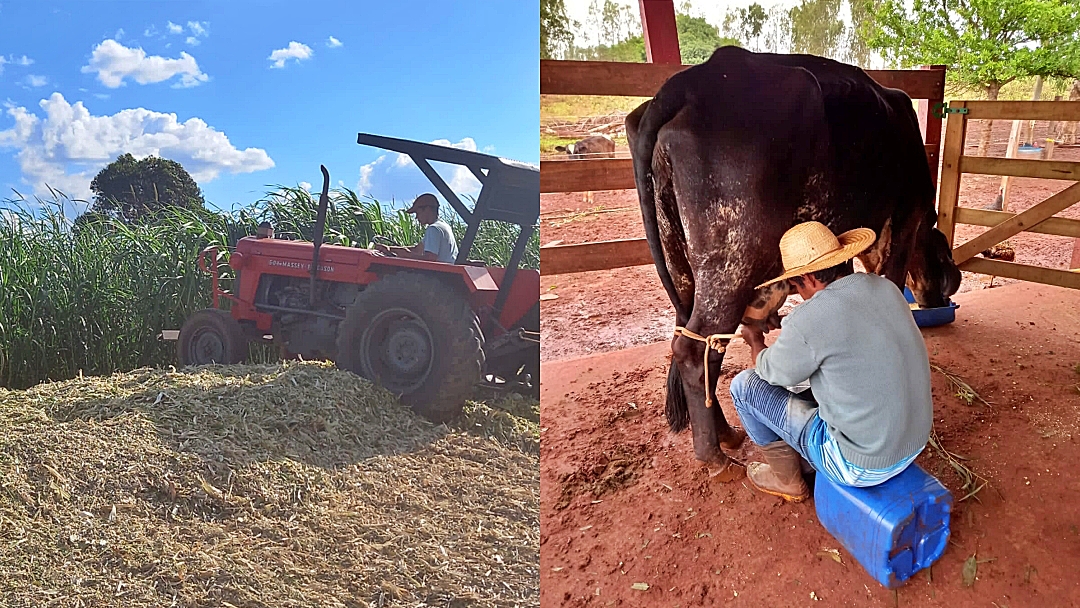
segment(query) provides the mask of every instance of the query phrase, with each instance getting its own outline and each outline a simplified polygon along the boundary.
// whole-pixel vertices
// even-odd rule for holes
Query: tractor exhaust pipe
[[[329,175],[325,166],[319,165],[323,176],[323,186],[321,191],[313,235],[313,261],[310,272],[311,278],[310,291],[310,304],[313,308],[316,303],[316,281],[318,269],[319,253],[323,239],[328,201]]]

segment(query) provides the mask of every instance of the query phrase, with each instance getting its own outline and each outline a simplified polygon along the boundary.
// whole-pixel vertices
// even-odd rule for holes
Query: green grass
[[[208,245],[218,245],[224,253],[240,238],[254,233],[259,221],[270,220],[278,236],[310,241],[317,205],[312,195],[300,188],[278,187],[249,207],[230,213],[176,209],[164,212],[151,223],[133,226],[105,219],[72,223],[61,214],[64,200],[6,201],[16,209],[7,217],[0,215],[0,387],[24,388],[46,380],[64,380],[82,374],[95,375],[175,362],[175,344],[158,340],[160,330],[179,328],[191,312],[211,305],[209,276],[196,269],[197,254]],[[410,245],[419,241],[423,232],[412,216],[389,210],[375,200],[364,200],[348,189],[332,190],[324,242],[366,246],[376,233]],[[487,221],[481,227],[470,257],[492,265],[506,265],[518,233],[518,227]],[[534,233],[521,265],[534,269],[539,267],[539,235]],[[449,220],[459,241],[466,230],[463,222],[454,215]],[[233,280],[228,266],[222,265],[222,288],[229,289]]]
[[[650,97],[587,96],[583,95],[541,95],[540,106],[541,125],[556,121],[573,121],[584,117],[597,116],[618,112],[629,112],[636,108]]]

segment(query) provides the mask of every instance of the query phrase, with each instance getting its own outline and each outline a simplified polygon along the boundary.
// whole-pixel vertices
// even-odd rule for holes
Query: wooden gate
[[[691,66],[675,64],[541,60],[540,94],[651,97],[670,76]],[[621,239],[612,241],[541,247],[541,274],[548,275],[592,271],[653,264],[646,239]],[[541,160],[541,193],[633,189],[635,185],[631,158],[618,159],[564,160]],[[913,100],[919,100],[919,119],[924,131],[925,149],[932,176],[936,182],[941,138],[941,119],[930,110],[944,99],[945,66],[930,66],[919,70],[867,70],[868,75],[884,86],[904,90]]]
[[[953,249],[954,260],[962,270],[1027,281],[1080,289],[1080,273],[976,257],[981,252],[1023,231],[1080,238],[1080,220],[1053,217],[1080,201],[1080,162],[964,156],[965,138],[969,119],[1080,121],[1080,103],[1063,101],[952,101],[948,109],[939,197],[938,227],[945,235]],[[958,207],[961,177],[963,173],[1065,180],[1074,182],[1062,191],[1018,214],[996,211]],[[962,244],[954,245],[956,223],[991,227],[987,231]]]

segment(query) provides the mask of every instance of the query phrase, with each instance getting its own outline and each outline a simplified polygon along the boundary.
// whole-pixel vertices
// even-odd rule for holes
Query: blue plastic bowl
[[[921,328],[937,326],[950,323],[955,320],[955,310],[960,306],[954,302],[950,301],[946,307],[913,309],[912,313],[917,326]],[[904,289],[904,295],[907,302],[914,304],[915,300],[911,290],[906,287]]]

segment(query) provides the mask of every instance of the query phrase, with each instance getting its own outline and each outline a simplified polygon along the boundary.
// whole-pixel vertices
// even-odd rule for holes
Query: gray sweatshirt
[[[889,280],[875,274],[857,273],[836,280],[783,318],[780,338],[757,356],[756,373],[764,380],[776,386],[791,386],[808,379],[819,406],[819,414],[849,464],[870,469],[888,468],[927,445],[933,417],[928,356],[924,342],[901,291]]]

